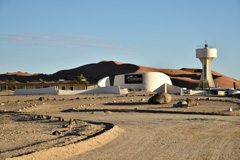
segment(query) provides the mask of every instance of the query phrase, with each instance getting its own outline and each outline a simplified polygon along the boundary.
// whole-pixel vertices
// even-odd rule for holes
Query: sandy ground
[[[0,109],[3,113],[0,114],[0,141],[1,159],[17,156],[24,156],[36,153],[49,153],[43,158],[54,159],[54,156],[61,156],[63,151],[64,156],[57,158],[62,159],[76,160],[79,159],[192,159],[240,159],[240,99],[228,97],[204,96],[172,96],[172,103],[163,105],[151,105],[147,104],[147,100],[154,94],[150,92],[133,92],[126,96],[103,94],[97,94],[66,96],[43,95],[27,96],[11,96],[12,93],[0,92]],[[174,108],[172,105],[185,98],[191,98],[198,99],[199,106],[186,108]],[[70,127],[66,127],[71,119],[75,119],[79,123]],[[35,117],[39,115],[51,116],[51,119]],[[119,126],[112,132],[108,125]],[[51,135],[56,130],[60,131],[62,135]],[[39,155],[35,154],[35,159],[42,159]],[[58,117],[62,117],[66,121],[59,121]],[[234,110],[231,112],[227,111],[230,107]],[[43,100],[38,100],[41,96]]]

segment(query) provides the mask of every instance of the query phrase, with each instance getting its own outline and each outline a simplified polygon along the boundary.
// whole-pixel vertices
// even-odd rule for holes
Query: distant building
[[[4,90],[8,90],[13,89],[13,90],[18,89],[36,89],[45,88],[49,87],[56,86],[58,90],[83,90],[97,88],[97,85],[95,84],[86,84],[72,83],[72,81],[66,81],[62,79],[61,80],[57,82],[53,81],[41,81],[43,82],[37,81],[23,83],[17,82],[10,83],[2,81],[0,81],[0,91]]]
[[[126,88],[128,88],[128,90],[143,90],[157,92],[165,92],[175,94],[181,94],[182,92],[182,88],[174,86],[172,84],[170,77],[163,73],[157,72],[142,72],[138,73],[133,73],[118,75],[115,76],[114,79],[113,85],[116,86],[120,86],[121,89]],[[107,77],[100,79],[97,83],[99,87],[103,87],[110,86],[110,78],[108,77]]]

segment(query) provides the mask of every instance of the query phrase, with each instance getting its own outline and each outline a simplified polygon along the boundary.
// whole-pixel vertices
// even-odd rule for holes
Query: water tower
[[[208,47],[207,42],[206,42],[204,47],[198,48],[196,50],[196,58],[199,58],[202,64],[202,72],[200,80],[205,81],[207,81],[209,85],[209,87],[215,87],[215,86],[212,75],[210,67],[210,65],[214,58],[217,58],[217,49],[214,47]]]

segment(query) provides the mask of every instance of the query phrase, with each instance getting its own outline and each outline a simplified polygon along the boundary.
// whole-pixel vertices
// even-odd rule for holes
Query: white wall
[[[83,92],[87,90],[59,90],[58,93],[58,95],[75,95],[83,93]]]
[[[70,95],[83,94],[87,94],[102,93],[117,94],[126,94],[128,93],[124,90],[120,90],[120,87],[118,86],[109,86],[107,87],[101,87],[93,89],[87,90],[77,91],[63,90],[59,90],[59,95]]]
[[[57,87],[55,86],[46,88],[34,89],[16,89],[14,93],[14,95],[31,95],[46,94],[57,95]]]
[[[208,91],[200,90],[191,90],[190,88],[189,93],[191,95],[204,95],[208,94]]]
[[[172,94],[178,94],[183,95],[182,91],[183,93],[182,89],[183,91],[183,89],[179,87],[173,85],[167,84],[166,83],[167,87],[167,93]]]
[[[105,77],[101,79],[97,82],[98,87],[103,87],[110,86],[110,81],[109,77]]]
[[[158,91],[163,84],[166,83],[172,84],[171,79],[165,74],[158,72],[143,72],[139,73],[130,73],[133,74],[142,74],[142,78],[143,78],[142,84],[125,84],[125,74],[121,75],[119,75],[115,76],[114,83],[114,85],[118,85],[122,88],[134,88],[135,90],[144,89],[142,90],[153,91]]]

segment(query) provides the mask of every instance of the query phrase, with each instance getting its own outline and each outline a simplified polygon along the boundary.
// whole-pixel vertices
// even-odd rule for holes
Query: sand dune
[[[2,80],[11,79],[12,77],[18,81],[23,82],[37,80],[41,78],[46,81],[56,81],[60,79],[71,80],[78,76],[82,74],[87,78],[90,83],[97,83],[98,80],[109,75],[111,80],[113,80],[113,77],[120,74],[140,72],[161,72],[167,74],[171,79],[174,85],[187,88],[194,88],[198,85],[202,70],[200,69],[189,68],[175,69],[163,69],[147,67],[133,64],[123,63],[115,61],[108,61],[104,60],[100,62],[84,65],[73,69],[63,70],[57,72],[53,74],[47,75],[35,75],[13,74],[4,74],[0,75],[0,81]],[[216,87],[225,88],[233,88],[233,82],[235,82],[237,87],[240,87],[240,82],[236,80],[223,75],[212,70],[212,73]]]

